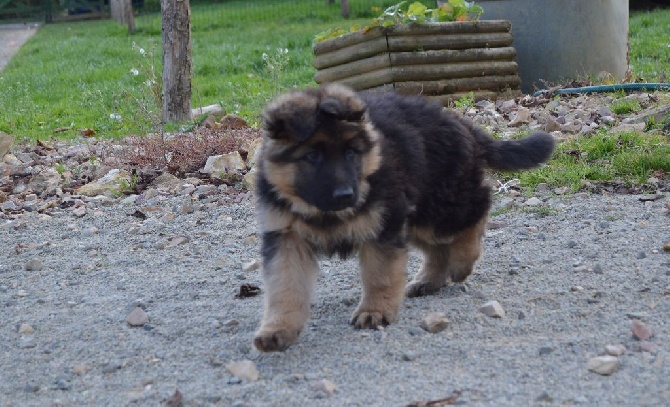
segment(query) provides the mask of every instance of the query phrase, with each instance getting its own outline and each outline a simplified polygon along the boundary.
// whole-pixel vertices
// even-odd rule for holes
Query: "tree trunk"
[[[127,24],[130,32],[134,32],[134,20],[132,8],[132,0],[110,0],[110,10],[112,18],[120,24]]]
[[[350,14],[349,1],[347,0],[341,0],[341,9],[342,17],[345,18],[349,18]]]
[[[161,0],[162,17],[163,67],[163,121],[168,122],[176,122],[191,119],[191,79],[192,61],[190,15],[190,0]]]

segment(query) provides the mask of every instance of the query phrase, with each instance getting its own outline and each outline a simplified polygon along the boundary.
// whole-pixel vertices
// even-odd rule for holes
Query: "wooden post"
[[[161,0],[162,16],[163,70],[163,121],[168,122],[176,122],[191,119],[191,78],[192,62],[190,12],[190,0]]]
[[[345,18],[349,18],[350,14],[349,0],[341,0],[341,9],[342,17]]]
[[[134,32],[134,20],[132,6],[132,0],[110,0],[110,10],[112,18],[120,24],[128,25],[129,32]]]

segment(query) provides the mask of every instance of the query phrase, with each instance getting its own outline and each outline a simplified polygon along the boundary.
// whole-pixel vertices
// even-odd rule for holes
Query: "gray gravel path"
[[[355,331],[347,323],[361,293],[355,261],[324,260],[311,321],[297,344],[282,354],[260,354],[250,345],[262,311],[262,297],[234,298],[241,284],[261,285],[260,269],[244,270],[242,266],[260,257],[252,201],[223,205],[210,201],[191,202],[190,196],[159,196],[147,204],[88,201],[85,212],[72,208],[56,209],[51,216],[29,213],[0,225],[0,399],[1,406],[159,406],[168,404],[178,390],[185,406],[276,406],[285,405],[336,406],[397,406],[445,398],[457,391],[456,404],[479,406],[562,405],[607,406],[616,405],[665,406],[670,398],[670,254],[662,249],[670,237],[667,197],[644,203],[638,196],[579,195],[565,198],[547,192],[540,207],[525,207],[523,197],[498,196],[481,264],[466,283],[445,288],[435,296],[405,301],[398,323],[382,331]],[[607,377],[587,370],[587,362],[611,344],[625,346],[618,370]],[[450,321],[447,330],[431,335],[420,328],[421,317],[431,312],[444,312]],[[260,374],[256,381],[233,376],[225,366],[241,360],[251,360]],[[488,300],[498,300],[507,315],[492,319],[477,310]],[[132,328],[125,319],[137,305],[147,312],[149,323]],[[654,332],[646,343],[634,337],[630,330],[634,318]],[[412,254],[409,274],[416,272],[421,259]],[[150,216],[145,220],[131,216],[138,208]]]
[[[40,24],[33,23],[29,24],[0,24],[0,72],[6,66],[14,55],[19,49],[37,30]]]

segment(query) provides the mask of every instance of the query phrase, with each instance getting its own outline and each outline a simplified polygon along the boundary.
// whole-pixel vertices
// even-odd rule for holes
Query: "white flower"
[[[152,80],[148,79],[145,81],[145,85],[149,87],[153,85],[154,84],[156,83]]]
[[[139,53],[144,56],[146,52],[143,48],[139,48]]]
[[[268,54],[264,53],[262,55],[262,59],[266,61],[267,61],[269,57]]]
[[[288,49],[286,48],[278,48],[277,50],[280,55],[283,55],[288,54]]]
[[[113,120],[121,120],[121,115],[113,113],[112,112],[109,116],[110,119]]]
[[[131,74],[134,76],[135,76],[139,75],[139,71],[136,69],[134,68],[130,70]]]

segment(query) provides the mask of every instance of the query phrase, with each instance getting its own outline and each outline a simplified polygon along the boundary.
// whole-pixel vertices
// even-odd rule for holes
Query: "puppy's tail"
[[[518,140],[499,140],[495,139],[483,130],[473,125],[469,125],[478,143],[483,149],[485,158],[489,167],[496,170],[509,171],[528,169],[536,167],[548,160],[554,149],[555,143],[554,139],[550,134],[542,132],[537,132],[525,138]]]

